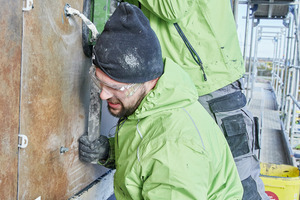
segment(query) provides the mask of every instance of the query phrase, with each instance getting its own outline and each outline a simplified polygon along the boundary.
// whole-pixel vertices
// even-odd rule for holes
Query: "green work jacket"
[[[197,100],[198,96],[194,85],[189,77],[179,66],[169,59],[165,59],[165,71],[158,81],[155,87],[148,93],[134,113],[127,118],[119,121],[115,137],[110,139],[110,143],[114,148],[114,154],[110,153],[110,156],[114,157],[116,170],[114,177],[114,191],[117,200],[139,200],[143,199],[162,200],[184,200],[188,199],[201,200],[233,200],[242,199],[243,190],[231,152],[221,131],[214,121]]]
[[[169,57],[181,66],[191,77],[197,89],[199,96],[205,95],[223,87],[235,81],[243,76],[244,72],[243,60],[240,49],[237,35],[235,22],[233,16],[229,0],[139,0],[141,9],[148,18],[151,26],[158,36],[162,49],[163,57]],[[199,66],[194,60],[174,26],[175,21],[179,25],[186,37],[198,54],[203,63],[204,70],[208,80],[204,82],[203,73]],[[128,2],[138,6],[138,0],[125,0]]]

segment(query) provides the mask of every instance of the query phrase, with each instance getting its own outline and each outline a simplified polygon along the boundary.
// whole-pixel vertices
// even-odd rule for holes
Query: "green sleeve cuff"
[[[107,160],[100,160],[99,159],[98,164],[103,166],[107,168],[113,169],[117,168],[115,166],[115,138],[113,137],[111,138],[109,138],[109,154]]]

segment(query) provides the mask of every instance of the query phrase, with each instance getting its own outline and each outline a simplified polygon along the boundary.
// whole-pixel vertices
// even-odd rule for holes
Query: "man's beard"
[[[108,109],[111,114],[112,115],[119,118],[123,117],[127,117],[134,113],[135,111],[138,107],[143,99],[146,95],[145,90],[142,88],[143,91],[142,92],[140,95],[138,100],[135,105],[128,107],[129,108],[124,107],[123,103],[122,102],[118,102],[121,104],[122,108],[119,113],[116,114],[111,111],[112,110],[114,110],[108,105],[107,104],[108,108]]]

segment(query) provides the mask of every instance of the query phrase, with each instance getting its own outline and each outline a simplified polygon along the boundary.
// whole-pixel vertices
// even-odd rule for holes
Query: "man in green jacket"
[[[234,158],[244,190],[243,200],[252,200],[269,199],[265,193],[263,182],[259,177],[260,171],[259,161],[257,157],[259,138],[254,137],[260,135],[254,132],[256,125],[252,114],[246,109],[246,98],[242,92],[243,88],[242,76],[245,70],[237,36],[235,23],[231,8],[230,0],[148,0],[125,0],[128,2],[134,4],[140,8],[147,17],[161,44],[163,58],[169,57],[182,67],[189,75],[193,81],[197,89],[199,101],[215,120],[222,130],[228,142]],[[185,43],[186,43],[195,50],[199,58],[192,56]],[[199,62],[195,62],[194,58]]]
[[[214,200],[228,199],[237,200],[242,198],[243,190],[230,149],[221,131],[214,121],[197,100],[198,98],[197,91],[189,76],[174,62],[170,58],[165,58],[163,63],[159,42],[148,21],[139,8],[127,3],[121,3],[106,24],[104,30],[97,40],[94,50],[93,66],[90,72],[92,80],[100,88],[100,99],[108,101],[108,108],[111,114],[120,118],[116,132],[115,137],[108,139],[104,136],[100,136],[98,140],[90,142],[85,134],[79,139],[80,159],[87,162],[97,161],[99,164],[116,169],[114,177],[114,190],[116,198],[127,200],[131,199],[180,200],[188,199],[203,200],[207,199]]]

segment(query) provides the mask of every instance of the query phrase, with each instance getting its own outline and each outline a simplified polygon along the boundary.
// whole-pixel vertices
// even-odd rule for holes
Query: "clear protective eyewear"
[[[100,90],[100,94],[104,87],[105,86],[106,87],[105,91],[111,94],[113,93],[109,91],[116,91],[120,92],[126,96],[127,97],[129,97],[133,95],[139,88],[142,84],[138,84],[134,83],[126,85],[112,85],[104,82],[99,79],[96,75],[96,68],[93,64],[90,68],[89,73],[92,80],[96,87]]]

